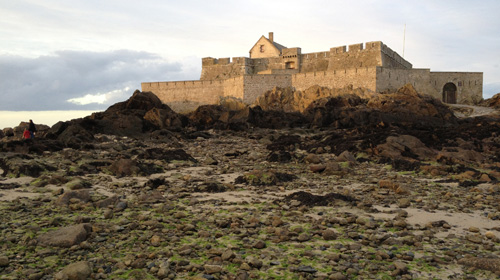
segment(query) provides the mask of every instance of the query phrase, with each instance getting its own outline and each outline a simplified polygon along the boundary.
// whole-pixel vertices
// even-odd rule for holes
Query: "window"
[[[260,45],[260,51],[261,53],[264,52],[264,45]]]

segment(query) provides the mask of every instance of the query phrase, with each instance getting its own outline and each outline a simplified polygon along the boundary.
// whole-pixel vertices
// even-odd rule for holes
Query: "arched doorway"
[[[451,83],[446,83],[443,88],[442,96],[442,100],[444,103],[455,104],[457,103],[457,88],[455,84],[450,82]]]

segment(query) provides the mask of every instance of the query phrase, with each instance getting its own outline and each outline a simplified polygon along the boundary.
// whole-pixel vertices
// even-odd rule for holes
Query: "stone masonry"
[[[364,88],[377,92],[381,92],[397,89],[408,83],[412,84],[418,92],[430,95],[447,103],[473,104],[482,100],[483,72],[432,72],[428,69],[416,69],[407,61],[380,41],[331,48],[329,51],[303,54],[300,48],[288,48],[274,41],[274,34],[270,32],[268,38],[262,36],[251,49],[248,57],[221,58],[217,59],[209,57],[202,59],[202,70],[200,80],[194,81],[160,82],[146,82],[141,84],[143,91],[152,91],[165,103],[178,112],[186,112],[204,104],[217,104],[222,97],[237,97],[247,104],[252,104],[258,96],[275,87],[292,87],[298,90],[304,90],[314,85],[331,88],[342,88],[347,87]]]

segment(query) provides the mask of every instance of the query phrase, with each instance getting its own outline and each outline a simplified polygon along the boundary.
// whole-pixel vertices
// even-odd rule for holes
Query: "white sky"
[[[233,57],[248,56],[248,52],[260,36],[272,31],[276,42],[288,47],[301,47],[303,53],[325,51],[333,47],[372,41],[382,41],[402,56],[404,28],[406,23],[405,58],[416,68],[429,68],[433,71],[463,71],[484,72],[484,97],[488,98],[500,91],[500,16],[500,0],[466,1],[462,0],[446,1],[363,0],[351,1],[311,0],[263,1],[217,0],[207,1],[185,0],[144,0],[140,1],[124,0],[0,0],[0,110],[85,110],[104,109],[115,102],[126,100],[143,81],[196,80],[200,75],[202,57]]]

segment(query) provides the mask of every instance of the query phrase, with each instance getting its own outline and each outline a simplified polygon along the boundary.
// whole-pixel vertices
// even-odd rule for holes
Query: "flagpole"
[[[405,47],[405,38],[406,28],[406,24],[405,22],[404,29],[403,44],[403,50],[402,55],[404,59]]]

